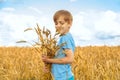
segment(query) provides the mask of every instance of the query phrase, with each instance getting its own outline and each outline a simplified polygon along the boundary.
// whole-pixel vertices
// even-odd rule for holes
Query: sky
[[[120,0],[0,0],[0,46],[25,46],[29,44],[19,44],[15,42],[21,40],[26,40],[31,43],[37,40],[37,36],[35,32],[36,31],[29,31],[25,32],[23,31],[27,28],[32,28],[36,27],[36,23],[38,23],[41,28],[44,26],[50,30],[54,35],[55,29],[53,19],[53,17],[54,13],[58,10],[64,9],[69,11],[72,13],[73,17],[73,24],[70,30],[70,31],[72,34],[75,41],[76,46],[100,46],[104,45],[111,46],[120,46]]]

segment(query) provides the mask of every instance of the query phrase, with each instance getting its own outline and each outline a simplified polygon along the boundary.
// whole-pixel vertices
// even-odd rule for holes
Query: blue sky
[[[74,21],[72,27],[70,31],[72,33],[75,40],[77,46],[82,46],[95,45],[99,46],[104,45],[108,45],[113,46],[120,45],[120,0],[0,0],[0,46],[18,46],[21,44],[16,44],[15,42],[22,39],[27,40],[31,42],[37,39],[37,37],[33,31],[24,33],[23,30],[29,27],[35,27],[37,22],[42,28],[44,26],[54,32],[54,24],[52,20],[52,17],[56,10],[65,9],[70,11],[73,15]]]

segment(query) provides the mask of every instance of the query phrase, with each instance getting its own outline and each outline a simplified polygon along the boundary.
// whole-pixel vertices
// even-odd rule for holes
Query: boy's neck
[[[61,36],[65,35],[70,32],[68,30],[66,33],[62,34],[59,35]]]

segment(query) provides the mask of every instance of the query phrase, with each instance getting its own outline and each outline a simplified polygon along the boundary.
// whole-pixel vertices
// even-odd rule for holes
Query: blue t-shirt
[[[69,64],[52,64],[52,73],[55,80],[65,80],[73,76],[73,74],[71,70],[71,65]],[[62,51],[65,49],[71,49],[73,52],[73,54],[75,49],[75,45],[72,35],[69,33],[66,34],[60,37],[58,44],[59,45],[63,43],[65,43],[57,52],[54,58],[62,58],[66,56],[64,52]]]

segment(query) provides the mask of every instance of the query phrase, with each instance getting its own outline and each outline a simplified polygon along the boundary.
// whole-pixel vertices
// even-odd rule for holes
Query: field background
[[[75,77],[75,80],[120,80],[120,46],[89,46],[85,47],[76,47],[74,61],[72,64],[72,69],[74,73]],[[43,68],[44,66],[44,64],[41,59],[41,54],[40,52],[38,53],[35,48],[29,47],[0,47],[0,80],[52,80],[51,72],[45,73]]]

